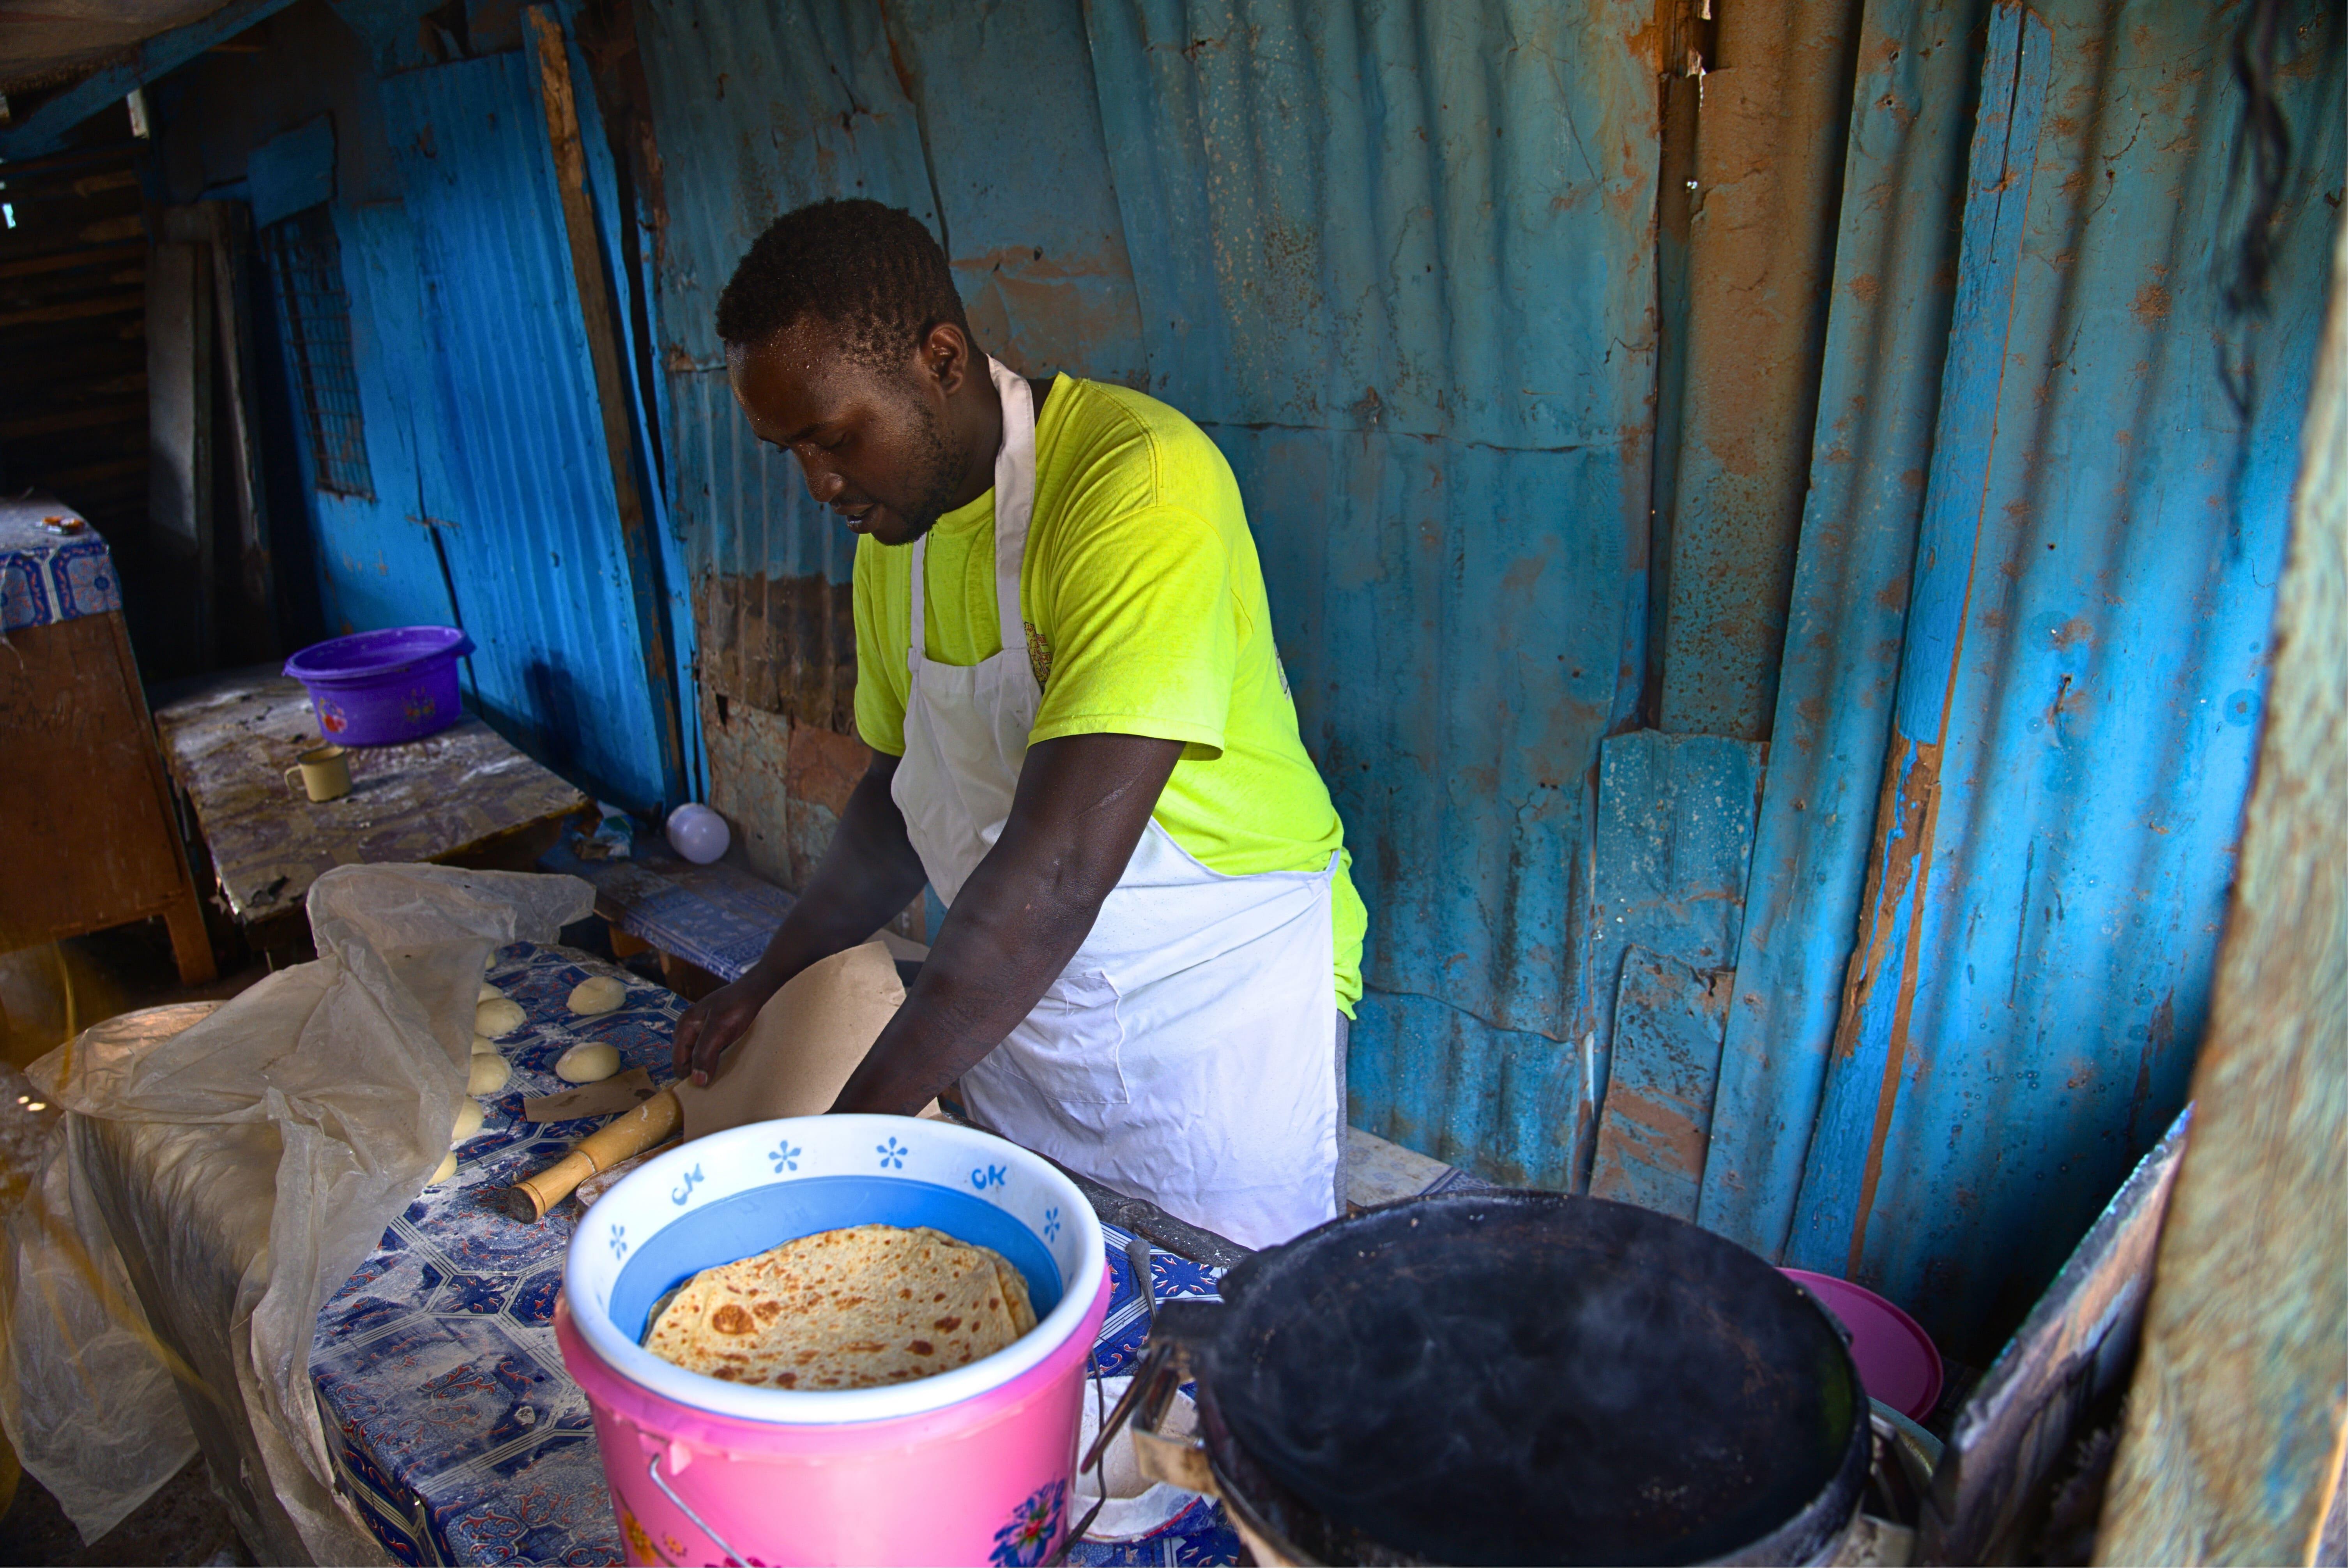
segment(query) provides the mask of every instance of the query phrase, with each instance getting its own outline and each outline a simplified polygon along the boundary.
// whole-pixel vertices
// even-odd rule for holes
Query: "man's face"
[[[953,504],[970,464],[953,437],[947,401],[967,371],[968,348],[953,327],[939,327],[894,370],[864,363],[849,354],[832,324],[808,317],[759,348],[729,350],[728,367],[731,386],[756,436],[797,456],[814,499],[839,513],[852,530],[893,546],[919,538]]]

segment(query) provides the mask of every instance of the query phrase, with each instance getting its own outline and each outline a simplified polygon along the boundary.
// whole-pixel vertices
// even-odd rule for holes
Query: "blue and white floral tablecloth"
[[[515,1071],[505,1093],[491,1102],[485,1131],[460,1150],[458,1174],[413,1203],[319,1317],[311,1374],[328,1441],[346,1490],[387,1550],[401,1562],[614,1563],[623,1559],[585,1396],[564,1372],[551,1324],[577,1210],[567,1202],[538,1225],[520,1225],[494,1205],[499,1190],[556,1159],[594,1122],[525,1123],[522,1101],[564,1088],[551,1071],[561,1052],[582,1039],[615,1044],[626,1067],[643,1066],[666,1082],[671,1031],[685,1004],[671,991],[564,950],[518,943],[500,953],[489,978],[527,1011],[530,1026],[499,1042]],[[1233,1563],[1240,1543],[1217,1506],[1202,1500],[1156,1537],[1127,1546],[1079,1542],[1069,1561],[1090,1564]],[[1124,1256],[1126,1232],[1104,1225],[1117,1286],[1097,1348],[1103,1375],[1130,1371],[1146,1333],[1145,1314]],[[572,988],[591,974],[617,974],[629,984],[626,1006],[601,1018],[572,1018],[565,1003]],[[1214,1294],[1214,1270],[1160,1254],[1152,1265],[1152,1291],[1161,1299]]]
[[[120,585],[104,539],[88,524],[69,535],[55,532],[43,526],[44,517],[78,515],[54,499],[36,498],[0,500],[0,633],[121,610]]]

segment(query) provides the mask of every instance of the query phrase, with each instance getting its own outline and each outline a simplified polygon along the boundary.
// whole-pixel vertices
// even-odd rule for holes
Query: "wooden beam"
[[[677,801],[683,798],[684,763],[678,687],[668,638],[664,600],[657,579],[658,548],[637,482],[630,391],[623,373],[615,302],[606,276],[587,179],[583,148],[564,36],[549,7],[534,5],[526,12],[534,36],[546,127],[598,395],[603,434],[638,621],[638,630],[662,751],[664,786]]]
[[[141,86],[166,74],[285,7],[293,0],[232,0],[219,10],[189,25],[151,36],[112,62],[41,102],[20,123],[0,133],[0,159],[14,161],[39,157],[61,148],[73,128]]]
[[[2341,872],[2348,855],[2348,230],[2335,255],[2330,306],[2302,440],[2289,551],[2278,597],[2271,682],[2206,1040],[2193,1077],[2194,1121],[2159,1250],[2146,1335],[2096,1548],[2099,1563],[2312,1563],[2340,1475],[2348,1425],[2348,897]]]

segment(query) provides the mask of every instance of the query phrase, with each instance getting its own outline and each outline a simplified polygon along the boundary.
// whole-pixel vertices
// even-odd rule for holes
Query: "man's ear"
[[[972,373],[974,349],[962,329],[951,323],[940,323],[932,326],[923,339],[919,352],[922,369],[936,382],[942,393],[952,397]]]

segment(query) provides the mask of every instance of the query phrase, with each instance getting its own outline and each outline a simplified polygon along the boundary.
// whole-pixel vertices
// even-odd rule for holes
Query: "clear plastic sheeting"
[[[315,1317],[441,1160],[463,1090],[476,989],[490,953],[511,940],[553,941],[560,927],[590,912],[592,890],[578,879],[408,865],[337,867],[314,884],[306,902],[320,959],[280,972],[218,1009],[158,1009],[98,1024],[28,1070],[40,1091],[73,1114],[11,1221],[0,1276],[9,1332],[0,1416],[26,1468],[55,1493],[87,1540],[101,1535],[183,1464],[200,1440],[251,1544],[268,1561],[368,1562],[381,1553],[336,1501],[307,1371]]]

